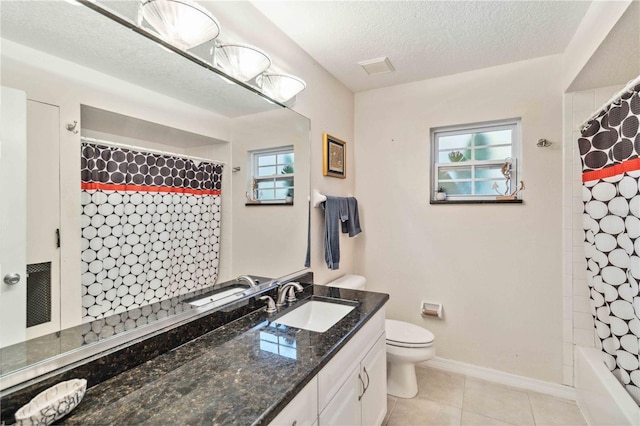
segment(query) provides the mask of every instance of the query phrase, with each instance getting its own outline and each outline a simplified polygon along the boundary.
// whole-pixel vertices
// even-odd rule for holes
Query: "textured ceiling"
[[[253,1],[253,5],[330,72],[355,92],[473,70],[563,52],[589,6],[590,1]],[[360,61],[388,56],[397,71],[392,73],[370,76],[356,63]]]

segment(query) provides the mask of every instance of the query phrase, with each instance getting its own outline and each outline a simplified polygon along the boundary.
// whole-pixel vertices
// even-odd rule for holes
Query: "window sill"
[[[254,202],[250,203],[245,203],[245,206],[292,206],[295,204],[292,202]]]
[[[430,200],[430,205],[437,205],[460,204],[523,204],[523,199],[515,199],[513,200],[445,200],[441,201],[435,200]]]

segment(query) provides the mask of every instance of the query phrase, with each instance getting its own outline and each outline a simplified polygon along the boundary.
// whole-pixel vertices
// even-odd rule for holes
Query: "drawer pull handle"
[[[367,381],[367,383],[364,389],[363,395],[365,393],[368,388],[370,384],[370,378],[368,373],[366,369],[367,368],[363,366],[363,370],[366,375]]]

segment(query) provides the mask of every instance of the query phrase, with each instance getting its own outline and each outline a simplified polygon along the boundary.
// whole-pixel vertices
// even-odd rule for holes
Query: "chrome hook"
[[[66,130],[75,134],[79,133],[78,132],[78,130],[76,128],[78,123],[75,119],[73,122],[73,124],[66,124]]]

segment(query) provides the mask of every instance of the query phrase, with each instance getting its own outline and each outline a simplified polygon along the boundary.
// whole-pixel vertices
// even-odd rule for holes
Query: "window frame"
[[[274,190],[276,181],[291,181],[292,185],[287,189],[295,190],[295,150],[293,145],[287,145],[278,147],[259,149],[249,151],[249,166],[250,174],[248,174],[248,184],[250,189],[251,201],[258,204],[282,204],[289,205],[293,204],[293,199],[290,203],[286,201],[286,197],[270,200],[261,200],[256,193],[258,190],[256,186],[258,182],[262,181],[266,182],[270,181],[274,182]],[[259,158],[265,156],[276,156],[290,153],[293,157],[292,165],[294,169],[294,173],[282,174],[277,174],[259,177],[258,175],[259,167]],[[276,172],[278,165],[277,160],[275,165],[268,167],[276,167]]]
[[[440,137],[489,132],[503,130],[512,130],[511,144],[503,144],[489,145],[496,147],[511,146],[511,153],[507,158],[512,158],[512,173],[510,181],[510,193],[516,190],[521,177],[521,117],[515,118],[437,127],[430,128],[431,154],[430,167],[431,165],[430,203],[435,204],[461,202],[465,203],[510,202],[522,202],[521,193],[516,194],[516,200],[498,200],[496,197],[502,194],[489,195],[485,194],[480,195],[470,194],[447,194],[446,201],[436,201],[437,188],[441,185],[438,172],[443,168],[462,167],[472,170],[470,180],[464,180],[471,183],[472,192],[477,181],[494,180],[490,178],[476,178],[475,171],[476,167],[502,166],[506,159],[492,160],[478,160],[472,159],[458,163],[454,162],[442,163],[437,162],[443,151],[454,151],[458,149],[448,148],[442,151],[439,147]],[[474,144],[470,147],[462,147],[459,149],[471,150],[474,155],[478,148]]]

